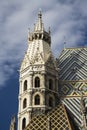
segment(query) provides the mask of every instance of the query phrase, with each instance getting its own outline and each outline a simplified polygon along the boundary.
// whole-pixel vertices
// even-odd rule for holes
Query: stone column
[[[18,115],[18,130],[20,130],[21,121],[20,120],[20,115]]]
[[[33,85],[33,72],[30,72],[29,75],[29,89],[32,89]]]
[[[29,107],[33,106],[32,105],[32,95],[33,83],[33,72],[32,70],[29,74]]]
[[[22,94],[22,80],[20,78],[19,82],[20,84],[19,89],[19,93]]]
[[[29,111],[29,122],[30,122],[32,117],[31,116],[31,111]]]
[[[41,75],[42,73],[42,89],[43,87],[42,91],[42,95],[43,105],[45,106],[46,105],[45,102],[45,95],[46,83],[46,72],[44,71],[42,71]],[[44,110],[45,112],[45,107]]]
[[[19,114],[21,111],[21,96],[19,96]]]
[[[43,105],[45,105],[45,91],[43,91]]]
[[[30,90],[29,93],[29,108],[32,104],[32,90]]]
[[[42,74],[42,87],[45,88],[46,86],[45,82],[46,84],[46,78],[45,80],[46,74],[47,73],[43,71],[41,74]]]

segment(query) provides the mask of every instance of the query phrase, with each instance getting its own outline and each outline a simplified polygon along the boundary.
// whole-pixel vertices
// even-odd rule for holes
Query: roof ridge
[[[69,49],[73,50],[71,49],[87,49],[87,47],[70,47],[68,48],[64,48],[63,50]]]

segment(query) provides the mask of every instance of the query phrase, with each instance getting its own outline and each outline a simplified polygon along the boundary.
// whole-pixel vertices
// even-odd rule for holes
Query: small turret
[[[43,40],[49,44],[50,46],[51,44],[51,40],[50,31],[50,27],[48,31],[45,31],[43,22],[42,21],[42,14],[41,9],[38,14],[38,19],[36,23],[35,25],[34,23],[34,30],[35,31],[31,32],[29,30],[28,37],[29,42],[36,40]]]
[[[10,129],[11,130],[16,130],[16,116],[14,116],[11,118]]]

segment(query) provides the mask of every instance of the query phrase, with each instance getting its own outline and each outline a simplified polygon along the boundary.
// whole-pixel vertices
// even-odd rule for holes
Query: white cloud
[[[0,7],[0,85],[4,85],[6,82],[14,72],[14,70],[19,64],[22,58],[27,47],[27,43],[28,27],[29,27],[33,28],[33,24],[37,21],[37,15],[39,8],[42,8],[43,16],[43,20],[46,31],[50,25],[52,32],[52,49],[55,55],[58,55],[63,47],[64,37],[65,37],[67,45],[67,47],[78,46],[76,45],[81,44],[84,39],[83,31],[85,34],[85,28],[87,21],[87,13],[86,9],[87,5],[87,0],[74,0],[76,1],[70,0],[47,0],[49,1],[41,0],[43,1],[39,0],[37,2],[34,0],[25,0],[27,1],[21,0],[1,0]],[[6,63],[8,62],[9,64]]]

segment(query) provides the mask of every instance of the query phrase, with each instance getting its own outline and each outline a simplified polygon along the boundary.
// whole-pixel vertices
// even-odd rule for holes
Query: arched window
[[[27,100],[26,97],[23,101],[23,109],[27,107]]]
[[[24,129],[26,126],[26,118],[23,118],[22,123],[22,130],[24,130]]]
[[[49,89],[53,90],[53,80],[51,79],[49,79]]]
[[[28,90],[27,89],[27,80],[25,80],[24,83],[24,91]]]
[[[35,85],[36,89],[38,87],[40,87],[40,79],[41,78],[37,77],[35,79]]]
[[[35,105],[40,105],[40,97],[41,96],[37,95],[35,97]]]
[[[53,107],[53,98],[51,97],[49,97],[49,107]]]

